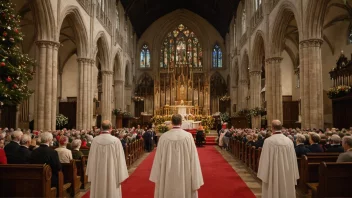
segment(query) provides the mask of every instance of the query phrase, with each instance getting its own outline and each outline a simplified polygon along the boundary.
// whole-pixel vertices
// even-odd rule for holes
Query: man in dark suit
[[[4,148],[6,155],[8,164],[15,164],[16,162],[16,155],[20,146],[20,141],[23,135],[24,134],[20,131],[13,131],[11,135],[11,139],[12,139],[10,143],[5,146]]]
[[[199,127],[196,134],[196,145],[201,147],[203,146],[204,136],[204,131],[203,127]]]
[[[50,132],[45,132],[40,135],[41,139],[41,143],[40,147],[39,147],[33,151],[32,152],[30,160],[31,165],[32,164],[47,164],[51,166],[52,172],[51,186],[54,187],[58,187],[58,173],[61,169],[61,163],[60,163],[57,151],[49,147],[51,143],[53,140],[53,136]]]
[[[143,137],[145,146],[145,150],[148,152],[150,152],[152,148],[151,145],[152,147],[151,143],[152,145],[152,132],[149,130],[148,130],[144,132]]]
[[[29,147],[31,143],[31,137],[29,135],[25,134],[24,134],[21,139],[20,144],[21,145],[18,150],[15,156],[15,164],[29,164],[30,157],[31,155],[31,150],[30,152]]]
[[[323,152],[323,148],[319,145],[320,140],[320,136],[316,133],[314,132],[310,132],[309,135],[309,140],[310,146],[308,148],[310,152],[314,153],[318,153]]]
[[[344,148],[342,147],[340,143],[341,143],[341,139],[340,136],[335,134],[336,135],[332,135],[331,138],[332,144],[329,144],[331,145],[327,148],[326,152],[333,152],[340,153],[344,152]]]
[[[305,140],[305,136],[301,134],[297,134],[296,139],[296,145],[295,150],[297,158],[298,157],[300,157],[307,154],[309,152],[308,148],[304,145]]]

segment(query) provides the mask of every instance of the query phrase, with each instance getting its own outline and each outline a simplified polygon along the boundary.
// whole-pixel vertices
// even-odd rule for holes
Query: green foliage
[[[68,124],[68,118],[61,114],[60,114],[56,116],[56,124],[57,128],[61,129],[63,127],[67,124]]]
[[[28,98],[33,92],[33,91],[29,89],[27,85],[28,81],[32,80],[34,72],[33,73],[33,68],[35,64],[34,60],[30,58],[27,54],[23,54],[19,46],[23,39],[23,35],[20,31],[20,16],[16,14],[14,9],[14,5],[7,0],[2,0],[0,4],[0,102],[10,105],[15,105],[19,104],[23,100]]]
[[[121,109],[114,109],[112,112],[113,115],[116,116],[124,114],[123,113]]]

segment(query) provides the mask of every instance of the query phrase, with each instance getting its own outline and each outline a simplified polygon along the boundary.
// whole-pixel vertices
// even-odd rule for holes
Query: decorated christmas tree
[[[32,80],[33,76],[33,68],[35,64],[34,60],[30,58],[27,54],[24,54],[19,46],[23,39],[23,35],[20,30],[20,16],[16,14],[14,9],[14,5],[7,0],[1,0],[0,3],[0,105],[14,105],[18,104],[22,101],[30,96],[32,92],[27,85],[28,81]]]

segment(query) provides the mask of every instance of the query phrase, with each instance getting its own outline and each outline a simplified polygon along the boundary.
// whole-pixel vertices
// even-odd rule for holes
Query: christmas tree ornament
[[[11,82],[12,80],[13,79],[8,76],[6,80],[7,82]]]
[[[4,67],[6,65],[5,62],[1,62],[0,65],[2,67]]]
[[[5,37],[7,36],[7,32],[5,30],[3,33],[4,38]]]
[[[16,28],[14,28],[14,32],[17,33],[18,33],[18,29]]]
[[[14,90],[15,89],[18,87],[15,83],[13,86]]]

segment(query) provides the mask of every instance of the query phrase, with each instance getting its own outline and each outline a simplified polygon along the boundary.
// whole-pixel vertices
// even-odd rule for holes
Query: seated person
[[[73,140],[73,141],[71,145],[72,147],[72,155],[73,159],[78,160],[80,160],[83,155],[83,153],[79,150],[81,146],[81,141],[80,139],[77,139]]]
[[[314,153],[318,153],[323,152],[323,148],[319,145],[320,140],[320,136],[316,133],[314,132],[310,132],[309,135],[309,140],[310,146],[308,148],[310,152]]]
[[[39,147],[37,149],[33,150],[30,159],[30,163],[33,164],[49,164],[52,170],[51,187],[57,187],[58,190],[58,172],[62,169],[61,164],[59,159],[58,152],[51,148],[49,147],[53,140],[53,136],[52,133],[46,132],[40,134],[41,143]]]
[[[332,142],[328,148],[327,148],[326,152],[336,152],[340,153],[344,152],[344,148],[342,147],[340,143],[341,143],[341,139],[340,136],[335,134],[336,135],[332,135],[331,138],[331,142]]]
[[[297,158],[298,157],[300,157],[307,154],[309,151],[309,150],[305,145],[304,143],[306,140],[305,136],[301,134],[297,134],[296,137],[296,145],[295,150]]]
[[[30,157],[31,155],[31,151],[29,150],[29,146],[30,146],[32,139],[31,141],[31,136],[27,134],[24,134],[20,142],[20,149],[19,147],[17,154],[16,152],[15,164],[29,164]]]
[[[59,147],[55,149],[58,153],[60,162],[63,163],[70,163],[70,159],[71,160],[73,159],[71,150],[67,149],[66,147],[69,141],[68,137],[64,136],[61,136],[59,140]]]
[[[199,146],[203,146],[203,141],[205,140],[204,137],[204,130],[202,126],[200,126],[197,131],[196,136],[196,145]]]
[[[20,141],[23,135],[24,134],[20,131],[15,131],[11,132],[11,140],[4,148],[6,155],[7,159],[7,163],[9,164],[13,164],[15,163],[16,155],[20,146]]]
[[[345,152],[340,154],[337,160],[337,162],[352,162],[352,136],[344,136],[342,140],[342,145],[345,151]]]

